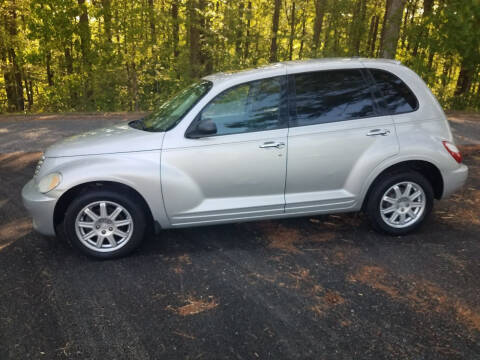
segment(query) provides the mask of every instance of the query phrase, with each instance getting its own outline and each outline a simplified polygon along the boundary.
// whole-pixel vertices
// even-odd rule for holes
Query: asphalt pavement
[[[382,236],[371,230],[362,214],[346,214],[163,231],[159,236],[151,235],[132,256],[112,261],[96,261],[77,254],[62,241],[34,233],[27,213],[21,204],[20,189],[32,175],[41,150],[49,144],[67,135],[141,116],[137,114],[102,115],[99,119],[90,115],[41,118],[0,118],[0,359],[372,359],[480,359],[480,261],[480,117],[476,114],[455,113],[450,115],[457,140],[463,147],[466,164],[471,168],[467,185],[448,200],[437,202],[432,216],[417,233],[403,237]]]

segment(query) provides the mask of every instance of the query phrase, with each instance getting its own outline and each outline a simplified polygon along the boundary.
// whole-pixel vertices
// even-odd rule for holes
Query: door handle
[[[385,136],[389,134],[390,134],[390,130],[384,129],[372,129],[365,135],[368,136],[379,136],[377,135]]]
[[[260,144],[259,148],[275,148],[280,149],[285,146],[285,143],[281,142],[270,141],[268,142],[264,142],[261,146]]]

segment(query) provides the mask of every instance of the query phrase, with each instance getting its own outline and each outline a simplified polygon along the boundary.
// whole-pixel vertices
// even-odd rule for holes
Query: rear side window
[[[296,110],[296,126],[301,126],[334,122],[376,116],[374,103],[371,92],[362,74],[361,70],[357,69],[346,69],[344,70],[337,70],[303,73],[294,75],[295,89],[296,95],[293,100]]]
[[[394,74],[383,70],[375,69],[370,69],[370,71],[376,84],[377,91],[375,93],[379,100],[380,104],[386,108],[388,114],[397,114],[415,111],[418,107],[418,102],[414,94],[404,82]]]

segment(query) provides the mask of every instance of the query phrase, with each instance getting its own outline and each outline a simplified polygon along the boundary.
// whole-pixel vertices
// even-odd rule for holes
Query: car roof
[[[270,64],[251,69],[228,72],[221,72],[206,76],[203,79],[211,81],[215,84],[219,84],[225,82],[241,82],[241,80],[249,81],[253,79],[258,75],[258,78],[283,75],[287,73],[305,72],[309,71],[347,68],[362,67],[366,66],[375,67],[378,65],[384,65],[396,66],[400,65],[400,61],[389,59],[376,59],[368,58],[353,57],[349,58],[329,58],[302,60],[287,61]]]

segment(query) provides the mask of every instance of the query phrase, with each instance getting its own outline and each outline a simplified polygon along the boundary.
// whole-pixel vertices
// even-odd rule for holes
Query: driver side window
[[[280,108],[282,92],[282,77],[275,77],[256,81],[239,85],[225,91],[219,95],[203,109],[199,116],[200,121],[212,121],[216,124],[217,131],[216,135],[225,135],[276,129],[282,127],[280,119]]]

